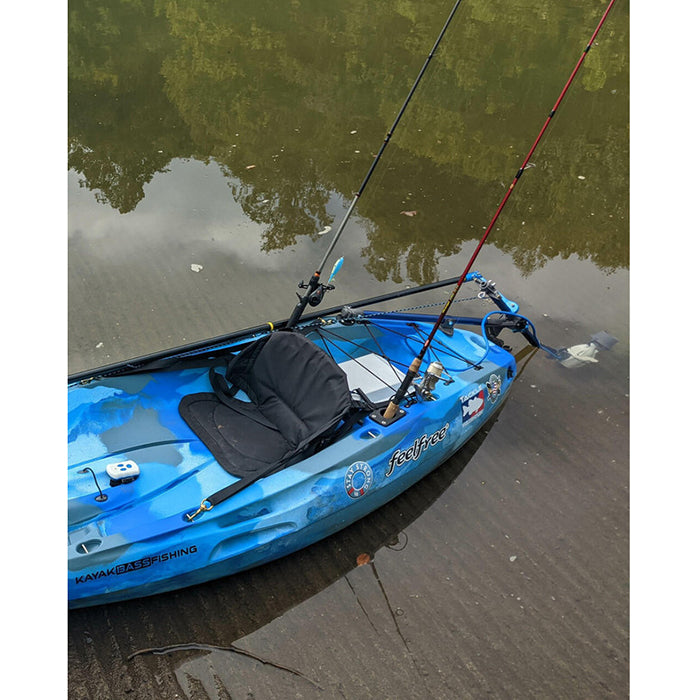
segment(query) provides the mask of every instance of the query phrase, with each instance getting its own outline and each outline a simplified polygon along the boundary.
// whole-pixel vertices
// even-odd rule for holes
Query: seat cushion
[[[241,478],[262,472],[271,464],[281,461],[293,448],[257,408],[254,404],[238,401],[238,410],[221,402],[215,393],[198,393],[184,397],[180,404],[180,414],[212,453],[218,463],[234,476]]]
[[[313,441],[333,430],[350,411],[353,405],[345,374],[329,356],[304,336],[295,332],[276,332],[255,342],[231,360],[225,374],[228,386],[221,375],[212,376],[215,393],[200,393],[184,397],[179,406],[181,416],[209,449],[224,469],[238,477],[254,475],[279,463],[280,468],[300,457],[299,452],[313,446]],[[244,391],[250,399],[248,403],[234,397],[238,390]]]
[[[226,376],[234,388],[241,388],[286,438],[291,444],[296,444],[325,425],[335,417],[340,417],[350,409],[352,401],[345,374],[327,354],[306,337],[297,332],[276,332],[262,339],[239,355],[228,367]]]

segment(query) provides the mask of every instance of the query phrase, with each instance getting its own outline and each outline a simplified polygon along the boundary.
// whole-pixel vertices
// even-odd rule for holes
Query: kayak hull
[[[351,432],[319,452],[258,481],[221,503],[188,519],[211,494],[237,480],[223,469],[177,412],[182,397],[209,389],[208,370],[194,362],[191,368],[162,369],[86,380],[69,386],[68,571],[69,607],[82,607],[161,593],[219,578],[277,559],[327,537],[387,503],[429,473],[462,447],[501,406],[517,373],[513,355],[471,332],[455,327],[438,339],[448,354],[441,357],[449,380],[439,382],[429,400],[416,395],[405,407],[405,416],[385,426],[366,416]],[[412,320],[382,320],[373,326],[373,337],[379,335],[397,368],[409,365],[431,324],[419,316]],[[361,341],[359,330],[330,319],[324,327],[337,338],[348,339],[344,354],[326,345],[326,350],[340,363],[349,352],[361,360],[370,355],[373,341]],[[136,467],[139,475],[121,482],[112,478],[116,466],[126,470]]]

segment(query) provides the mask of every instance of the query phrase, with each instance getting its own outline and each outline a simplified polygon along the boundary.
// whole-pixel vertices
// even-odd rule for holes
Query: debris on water
[[[322,230],[318,232],[318,235],[323,235],[331,231],[331,226],[325,226]]]
[[[200,272],[203,268],[203,266],[199,264],[194,263],[190,265],[190,269],[194,272]]]
[[[357,130],[353,130],[349,133],[352,134],[356,134],[357,132]]]
[[[95,346],[97,350],[98,349],[102,348],[104,345],[105,344],[101,341]]]
[[[579,175],[578,178],[580,180],[584,180],[586,179],[585,176]]]
[[[252,169],[256,167],[254,164],[253,164],[246,166],[246,169]]]
[[[516,561],[517,557],[516,555],[513,555],[509,557],[510,562],[512,562]]]
[[[363,566],[369,563],[370,563],[371,559],[369,554],[365,553],[362,553],[357,556],[356,560],[357,566]]]
[[[415,216],[418,212],[415,210],[411,210],[413,211],[402,211],[400,212],[403,216],[404,215],[411,217]]]

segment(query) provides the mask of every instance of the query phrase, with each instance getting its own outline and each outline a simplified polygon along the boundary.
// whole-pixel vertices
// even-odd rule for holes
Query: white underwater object
[[[605,331],[601,331],[591,337],[590,343],[578,344],[565,349],[566,354],[562,353],[563,357],[559,359],[560,364],[565,367],[570,368],[583,366],[589,364],[597,363],[596,354],[602,349],[609,350],[619,341]]]
[[[586,344],[579,344],[566,349],[569,356],[559,362],[566,367],[575,367],[598,362],[595,356],[599,350],[591,343]]]

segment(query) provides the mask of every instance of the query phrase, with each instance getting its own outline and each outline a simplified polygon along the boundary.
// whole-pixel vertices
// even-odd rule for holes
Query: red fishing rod
[[[563,89],[546,119],[542,127],[504,196],[488,226],[475,249],[458,281],[425,341],[419,353],[411,364],[400,387],[382,416],[388,420],[394,418],[399,405],[419,371],[423,359],[444,319],[473,265],[476,259],[520,178],[527,167],[533,154],[536,149],[593,44],[599,32],[607,18],[616,0],[611,0]]]

